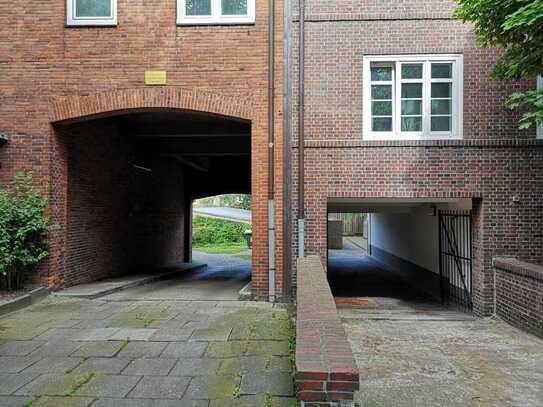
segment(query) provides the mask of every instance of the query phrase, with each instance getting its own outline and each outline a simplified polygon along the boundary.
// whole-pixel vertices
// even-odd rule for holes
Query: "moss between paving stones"
[[[146,307],[144,306],[140,306],[122,314],[114,320],[110,321],[107,325],[107,327],[129,328],[149,328],[154,322],[162,320],[168,320],[174,316],[174,314],[170,308],[165,306],[161,307],[151,306]]]

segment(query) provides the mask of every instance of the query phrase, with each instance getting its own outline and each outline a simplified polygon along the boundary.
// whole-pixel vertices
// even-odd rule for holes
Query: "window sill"
[[[178,26],[223,26],[244,25],[246,26],[251,25],[255,25],[255,21],[198,21],[190,20],[188,21],[177,21],[176,24]]]
[[[454,140],[461,140],[464,138],[462,136],[454,135],[402,135],[394,134],[390,135],[382,134],[371,134],[363,137],[363,141],[421,141],[431,141]]]
[[[69,28],[86,27],[116,27],[118,24],[116,20],[72,20],[66,22],[65,27]]]

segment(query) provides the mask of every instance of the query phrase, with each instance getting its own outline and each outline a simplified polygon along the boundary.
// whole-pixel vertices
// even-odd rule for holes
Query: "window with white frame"
[[[113,26],[117,24],[117,0],[67,0],[67,25],[72,26],[94,26],[98,25]]]
[[[462,124],[463,60],[462,55],[422,55],[418,56],[406,55],[404,56],[370,56],[364,57],[363,87],[364,101],[364,139],[373,140],[385,140],[402,139],[406,140],[456,138],[462,138]]]
[[[177,23],[193,25],[198,24],[250,24],[255,22],[255,0],[177,0]]]

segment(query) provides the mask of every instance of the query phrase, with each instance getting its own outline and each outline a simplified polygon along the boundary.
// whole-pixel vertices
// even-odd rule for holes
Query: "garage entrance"
[[[419,199],[404,200],[388,199],[373,199],[369,200],[330,201],[328,207],[328,277],[334,296],[341,298],[338,302],[364,302],[365,297],[373,305],[380,300],[394,299],[413,303],[457,306],[471,312],[472,275],[471,200]],[[367,220],[358,241],[363,241],[362,247],[353,245],[343,223],[353,215]]]

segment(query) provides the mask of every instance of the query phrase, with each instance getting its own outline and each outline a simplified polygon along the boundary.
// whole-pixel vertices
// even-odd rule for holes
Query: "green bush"
[[[24,282],[23,280],[26,273],[33,270],[48,254],[46,238],[48,232],[52,227],[46,214],[47,198],[40,195],[34,188],[32,174],[19,172],[15,177],[9,189],[0,189],[0,287],[9,290],[14,290],[22,288]]]
[[[234,243],[242,243],[245,241],[244,232],[252,227],[249,225],[242,223],[235,222],[201,216],[195,216],[193,222],[193,245],[199,246]]]

